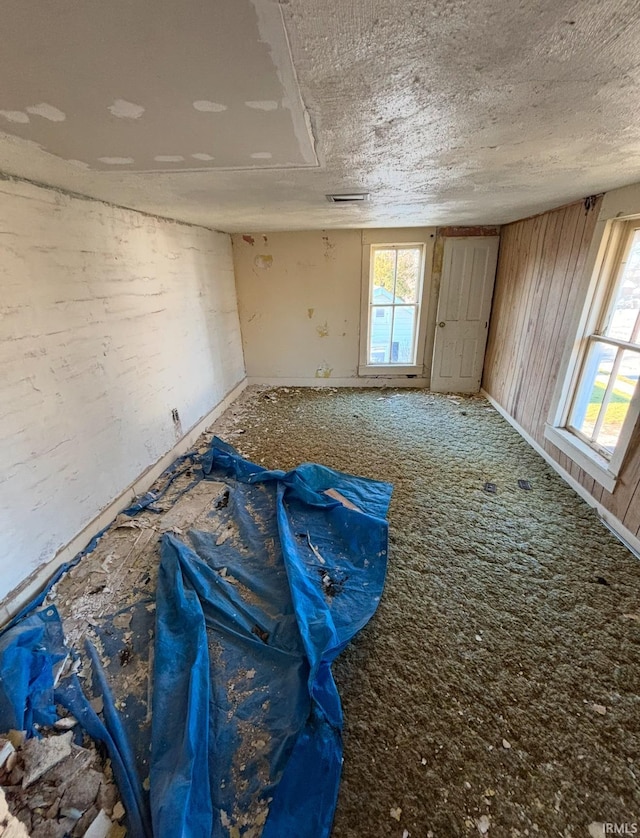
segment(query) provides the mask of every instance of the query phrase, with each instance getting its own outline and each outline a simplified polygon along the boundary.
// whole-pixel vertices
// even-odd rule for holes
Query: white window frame
[[[589,335],[595,335],[609,308],[614,286],[617,281],[632,223],[640,222],[640,214],[603,219],[604,208],[596,228],[588,262],[592,266],[591,279],[576,335],[566,367],[566,375],[559,380],[561,385],[556,391],[549,422],[545,425],[544,436],[610,493],[614,491],[634,429],[640,415],[640,385],[636,386],[613,456],[609,460],[567,427],[586,354],[592,341]]]
[[[402,229],[364,230],[362,236],[362,273],[361,296],[360,351],[358,376],[395,377],[409,375],[423,375],[425,347],[430,298],[432,261],[435,236],[435,228],[407,228]],[[418,247],[422,248],[421,277],[417,295],[418,309],[416,328],[416,355],[414,364],[369,364],[369,341],[370,331],[372,255],[373,249],[385,247]]]

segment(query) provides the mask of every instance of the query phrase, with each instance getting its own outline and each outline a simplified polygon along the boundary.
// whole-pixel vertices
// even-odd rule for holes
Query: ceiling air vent
[[[337,194],[327,194],[326,197],[329,202],[337,204],[355,204],[364,202],[369,199],[369,193],[353,193]]]

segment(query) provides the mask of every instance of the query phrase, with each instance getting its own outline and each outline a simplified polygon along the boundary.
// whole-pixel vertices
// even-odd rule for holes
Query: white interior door
[[[499,237],[475,237],[471,238],[449,238],[445,239],[441,284],[439,296],[431,380],[431,390],[435,392],[454,392],[467,393],[478,392],[481,382],[499,244]]]

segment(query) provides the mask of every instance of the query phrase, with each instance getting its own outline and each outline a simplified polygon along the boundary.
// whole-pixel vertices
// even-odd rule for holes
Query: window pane
[[[640,320],[640,230],[635,230],[626,262],[619,277],[613,308],[605,332],[607,336],[613,337],[621,340],[639,342],[638,327]]]
[[[420,275],[421,261],[421,248],[406,248],[398,251],[397,260],[396,302],[403,302],[408,303],[417,302]]]
[[[392,306],[373,306],[371,310],[370,336],[369,357],[369,363],[374,364],[390,363],[391,326],[392,316]]]
[[[373,253],[372,302],[388,303],[392,303],[394,299],[394,289],[396,265],[397,253],[396,249],[375,249]]]
[[[617,352],[616,348],[606,344],[593,342],[590,347],[577,390],[569,424],[591,440],[609,380],[610,375]]]
[[[624,351],[614,383],[609,402],[605,410],[601,427],[597,437],[597,443],[613,454],[640,374],[640,354],[632,351]]]
[[[408,364],[414,363],[415,323],[416,306],[396,306],[393,325],[393,332],[391,344],[391,363]]]

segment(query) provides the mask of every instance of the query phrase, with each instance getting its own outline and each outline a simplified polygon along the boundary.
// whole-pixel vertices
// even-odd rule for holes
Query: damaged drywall
[[[268,239],[268,255],[256,252],[256,243],[262,238],[258,232],[232,235],[235,274],[246,366],[249,379],[258,383],[314,384],[319,380],[330,378],[339,385],[375,383],[372,378],[359,375],[360,339],[366,321],[362,317],[363,298],[361,286],[369,280],[363,276],[363,256],[372,243],[403,241],[423,241],[427,244],[424,288],[422,303],[427,321],[426,334],[432,345],[437,300],[431,278],[431,243],[435,236],[435,229],[421,228],[399,231],[395,228],[386,230],[325,230],[269,234]],[[423,370],[421,357],[413,379],[398,375],[391,367],[378,381],[391,377],[399,382],[405,380],[415,386],[423,386],[430,367],[431,353],[426,353]]]
[[[233,241],[238,301],[248,375],[257,378],[293,378],[311,381],[317,378],[355,378],[357,374],[359,326],[360,318],[361,234],[355,231],[322,231],[288,234],[273,234],[268,237],[268,256],[256,253],[255,242],[261,239],[256,233],[233,236]]]

